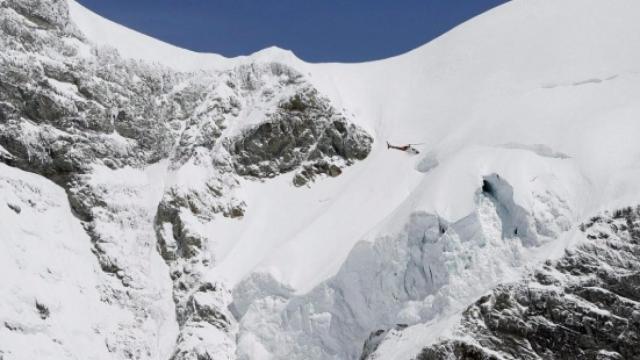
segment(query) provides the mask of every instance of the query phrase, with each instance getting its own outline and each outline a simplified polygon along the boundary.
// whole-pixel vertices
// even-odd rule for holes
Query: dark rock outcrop
[[[371,150],[372,138],[361,129],[350,123],[333,109],[328,100],[320,97],[316,90],[307,88],[301,92],[282,102],[268,121],[246,131],[229,145],[229,151],[232,155],[237,173],[241,175],[259,178],[266,178],[289,172],[301,167],[294,179],[294,185],[299,186],[305,184],[319,174],[325,174],[333,177],[340,175],[342,167],[348,166],[356,160],[364,160]]]
[[[390,329],[385,330],[380,328],[379,330],[373,331],[363,345],[363,349],[359,360],[365,360],[378,349],[380,343],[384,340],[385,336],[389,333]],[[403,330],[408,326],[405,324],[398,324],[391,329],[399,331]]]

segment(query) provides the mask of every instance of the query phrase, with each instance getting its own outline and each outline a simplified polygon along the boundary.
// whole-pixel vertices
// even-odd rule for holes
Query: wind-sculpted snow
[[[531,151],[541,156],[549,157],[553,158],[566,159],[570,158],[570,156],[560,152],[555,151],[549,147],[543,144],[528,145],[524,144],[512,143],[502,145],[502,147],[510,149],[518,149]]]
[[[418,163],[416,167],[416,170],[422,172],[422,173],[426,173],[439,165],[439,162],[437,158],[437,154],[436,154],[432,152],[425,154]]]
[[[375,350],[377,338],[389,329],[402,329],[408,326],[427,322],[445,314],[453,313],[502,279],[512,277],[516,270],[527,263],[527,247],[535,246],[547,236],[531,225],[538,221],[547,223],[548,219],[537,219],[513,201],[513,190],[507,181],[494,174],[485,176],[484,184],[475,194],[475,211],[456,222],[450,223],[436,215],[425,212],[413,212],[400,232],[378,238],[372,242],[360,242],[353,249],[337,274],[331,279],[302,296],[292,296],[290,292],[280,290],[268,276],[254,274],[237,287],[233,297],[243,301],[235,308],[240,321],[239,355],[241,359],[251,359],[266,352],[279,359],[351,359],[360,357],[366,339],[372,334],[363,351],[371,353]],[[552,220],[548,226],[561,229],[555,238],[567,230],[565,222],[571,211],[560,202],[552,202],[551,206],[564,215]]]
[[[501,218],[502,234],[502,238],[516,237],[520,238],[528,246],[534,246],[540,244],[539,234],[552,238],[571,228],[570,210],[561,198],[551,199],[547,198],[553,193],[536,194],[536,199],[539,204],[551,204],[551,206],[546,206],[545,212],[537,214],[540,216],[545,216],[545,214],[553,214],[554,218],[541,218],[530,217],[526,210],[514,202],[514,194],[512,186],[497,174],[490,174],[483,178],[482,192],[493,202],[499,217]],[[533,227],[532,220],[535,224],[535,228]]]

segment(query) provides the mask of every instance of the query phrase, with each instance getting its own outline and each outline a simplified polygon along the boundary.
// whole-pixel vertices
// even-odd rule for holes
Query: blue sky
[[[507,1],[504,0],[134,0],[78,0],[82,4],[105,17],[149,35],[179,46],[198,51],[214,52],[227,56],[248,54],[273,45],[293,51],[298,57],[311,62],[337,61],[342,62],[356,62],[384,58],[405,52],[423,44],[470,18]]]

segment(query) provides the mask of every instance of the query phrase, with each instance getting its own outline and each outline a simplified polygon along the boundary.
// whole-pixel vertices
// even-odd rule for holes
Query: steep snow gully
[[[563,353],[611,359],[633,356],[634,332],[619,330],[624,339],[592,340],[592,326],[579,326],[554,313],[527,313],[524,296],[551,284],[536,274],[548,273],[557,288],[584,295],[571,284],[592,284],[578,262],[609,275],[595,285],[621,296],[608,279],[638,269],[636,208],[588,221],[596,213],[640,204],[640,46],[640,3],[634,0],[515,0],[472,19],[422,47],[394,58],[359,64],[309,64],[283,49],[271,48],[238,59],[191,52],[161,42],[99,17],[72,0],[0,0],[0,290],[0,359],[365,359],[516,358],[519,353],[533,359]],[[576,313],[575,301],[594,323],[611,321],[617,332],[624,322],[609,305],[540,290],[542,297]],[[559,327],[588,335],[588,341],[564,349],[544,341],[545,329],[576,339]],[[386,150],[386,143],[423,143],[418,155]],[[640,310],[629,295],[623,312],[634,319]],[[506,343],[501,318],[520,331]]]

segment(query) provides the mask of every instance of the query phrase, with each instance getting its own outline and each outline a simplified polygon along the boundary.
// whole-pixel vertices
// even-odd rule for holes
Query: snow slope
[[[243,64],[277,61],[293,67],[358,124],[375,136],[374,148],[367,159],[346,169],[340,177],[323,179],[309,187],[293,188],[289,174],[262,182],[243,180],[236,192],[248,205],[242,220],[219,217],[205,225],[206,232],[217,245],[217,264],[211,275],[225,280],[230,288],[236,287],[234,300],[240,328],[238,356],[249,358],[356,358],[369,332],[399,323],[416,326],[406,333],[414,335],[404,355],[416,351],[436,333],[422,323],[439,318],[445,323],[475,297],[501,281],[516,278],[532,261],[558,254],[573,237],[569,228],[583,218],[602,209],[640,202],[640,146],[636,138],[640,131],[640,47],[640,3],[632,0],[515,0],[473,19],[420,48],[394,58],[361,64],[311,64],[300,61],[292,53],[273,48],[245,57],[227,59],[215,54],[200,54],[173,47],[105,20],[69,0],[72,19],[92,43],[116,48],[122,56],[163,65],[181,71],[221,71]],[[420,232],[431,232],[440,221],[451,229],[447,236],[433,235],[434,250],[420,245]],[[387,150],[385,143],[424,143],[418,156]],[[431,282],[424,282],[424,266],[441,261],[425,249],[448,258]],[[255,124],[248,116],[239,127]],[[389,274],[404,273],[402,280]]]
[[[112,350],[131,340],[122,338],[122,329],[128,326],[138,328],[137,342],[144,343],[143,335],[158,341],[148,355],[154,358],[168,358],[173,350],[173,341],[178,334],[166,266],[152,247],[146,254],[129,243],[126,234],[136,235],[131,227],[125,229],[119,224],[103,224],[104,228],[94,229],[108,236],[119,237],[122,247],[120,260],[123,264],[129,261],[135,262],[140,273],[149,273],[152,280],[146,283],[136,278],[129,280],[145,293],[147,301],[138,305],[150,313],[144,320],[136,319],[120,305],[120,294],[105,300],[105,284],[112,280],[101,269],[91,248],[91,240],[76,217],[72,214],[67,197],[63,189],[42,177],[0,164],[0,227],[2,231],[1,254],[3,276],[0,280],[2,304],[0,308],[0,318],[4,324],[0,331],[0,353],[11,359],[47,359],[76,358],[81,354],[88,359],[112,359]],[[99,179],[93,185],[119,189],[124,188],[124,184],[150,188],[143,196],[153,196],[158,184],[149,184],[147,180],[161,170],[158,166],[146,173],[128,168],[113,174],[98,171]],[[110,200],[135,212],[138,206],[143,207],[151,200],[150,206],[155,206],[159,200],[133,197],[131,192],[123,193],[111,190]],[[125,297],[130,297],[135,290],[131,290]],[[131,225],[135,216],[128,218]]]
[[[353,246],[403,203],[410,202],[413,209],[435,212],[449,221],[456,221],[472,211],[474,193],[483,175],[511,170],[519,174],[521,165],[508,158],[501,165],[474,163],[470,169],[463,165],[447,171],[421,173],[415,169],[425,156],[433,156],[441,164],[462,149],[478,145],[502,154],[506,144],[521,144],[509,152],[516,154],[528,147],[535,155],[537,143],[568,156],[575,169],[572,176],[583,176],[589,186],[574,190],[582,202],[574,210],[577,217],[616,204],[634,202],[638,197],[634,182],[639,174],[635,138],[640,126],[636,119],[639,109],[636,99],[640,76],[638,67],[640,31],[634,19],[640,12],[640,6],[633,1],[567,0],[556,2],[534,0],[511,2],[469,21],[430,43],[411,52],[391,59],[361,64],[293,64],[309,75],[310,81],[354,116],[352,120],[374,133],[377,145],[367,161],[346,171],[345,176],[327,181],[305,190],[290,189],[287,180],[279,179],[263,184],[249,184],[246,191],[252,207],[242,224],[214,224],[211,231],[235,243],[219,270],[235,283],[258,264],[292,287],[305,291],[335,272]],[[424,142],[421,156],[413,157],[386,149],[385,140],[397,143]],[[516,197],[528,197],[530,186],[523,181],[515,187]],[[441,184],[437,187],[424,188],[424,181]],[[413,194],[417,191],[425,194],[419,201]],[[273,211],[274,199],[278,199],[278,211]]]
[[[84,354],[86,358],[109,359],[109,353],[105,347],[105,332],[110,332],[118,319],[126,315],[101,302],[98,288],[101,270],[90,251],[90,241],[77,219],[72,216],[66,196],[62,189],[41,177],[0,164],[0,227],[2,231],[0,258],[3,276],[0,280],[0,296],[3,300],[0,306],[0,319],[3,323],[0,333],[0,354],[11,359],[64,358],[72,354]]]

